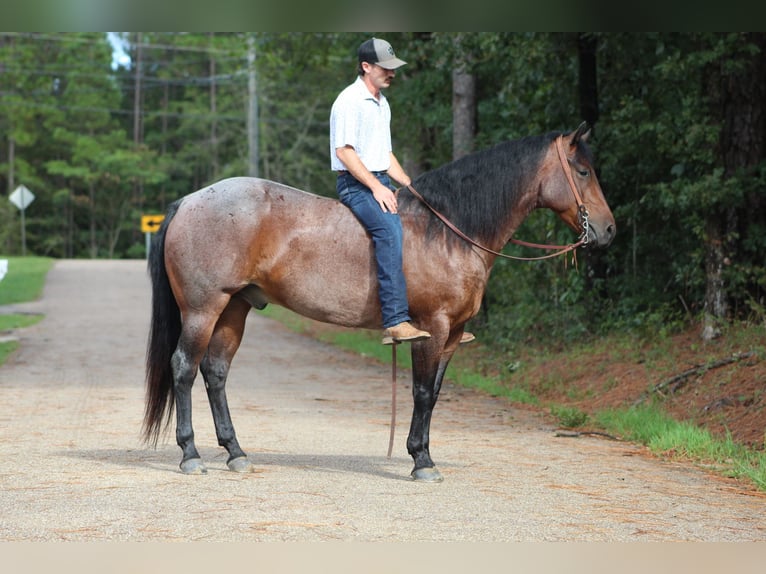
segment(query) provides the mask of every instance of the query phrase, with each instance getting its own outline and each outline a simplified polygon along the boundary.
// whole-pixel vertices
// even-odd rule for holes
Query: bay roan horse
[[[222,180],[173,202],[156,237],[148,262],[153,286],[152,319],[147,355],[144,437],[155,444],[176,410],[176,440],[182,451],[181,471],[192,474],[206,471],[195,445],[191,417],[191,389],[199,368],[204,378],[218,441],[229,452],[228,467],[246,473],[254,469],[238,443],[227,403],[225,384],[231,361],[241,342],[248,312],[273,302],[312,319],[348,327],[382,329],[371,240],[350,211],[335,199],[322,197],[270,181],[243,177]],[[570,134],[553,133],[510,141],[465,157],[417,177],[411,187],[467,237],[489,250],[500,251],[531,211],[537,208],[551,208],[575,233],[587,233],[587,246],[608,246],[616,233],[615,222],[596,177],[586,142],[590,129],[585,124]],[[431,417],[447,366],[460,341],[466,322],[477,314],[496,255],[469,242],[449,228],[406,187],[398,192],[398,207],[404,230],[404,261],[412,323],[432,333],[430,339],[412,343],[414,408],[406,447],[414,460],[413,478],[426,481],[442,480],[428,450]]]

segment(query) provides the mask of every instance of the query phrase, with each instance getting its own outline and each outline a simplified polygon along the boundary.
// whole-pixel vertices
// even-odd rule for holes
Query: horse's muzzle
[[[588,241],[587,245],[590,247],[602,248],[607,248],[612,242],[616,234],[616,226],[613,222],[608,224],[602,228],[599,228],[591,222],[588,232]]]

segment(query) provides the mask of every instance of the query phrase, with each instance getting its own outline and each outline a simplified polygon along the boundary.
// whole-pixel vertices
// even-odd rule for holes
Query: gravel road
[[[20,348],[0,370],[0,541],[761,541],[766,540],[766,498],[692,466],[655,460],[634,445],[594,438],[558,438],[543,419],[492,398],[447,383],[435,411],[431,435],[431,452],[446,481],[440,484],[420,484],[408,479],[412,463],[405,446],[410,410],[408,372],[401,370],[397,434],[393,457],[387,460],[390,408],[390,368],[293,333],[277,323],[252,313],[241,349],[235,359],[228,384],[230,406],[240,441],[258,470],[245,476],[227,471],[225,451],[218,447],[201,378],[194,388],[194,418],[197,444],[210,472],[204,476],[185,476],[178,471],[180,452],[171,435],[155,450],[142,445],[139,434],[143,408],[143,360],[149,317],[150,290],[144,262],[60,260],[52,267],[41,301],[4,308],[2,312],[41,312],[45,320],[18,333]]]

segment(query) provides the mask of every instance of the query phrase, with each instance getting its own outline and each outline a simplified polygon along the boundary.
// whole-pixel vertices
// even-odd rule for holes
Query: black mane
[[[560,133],[551,133],[503,142],[483,151],[476,152],[416,177],[412,185],[433,207],[445,216],[464,233],[482,243],[491,243],[497,234],[499,225],[503,223],[532,178],[536,175],[543,156],[550,143]],[[428,210],[411,193],[402,193],[400,200],[400,211],[413,211],[420,208]],[[433,216],[427,231],[428,235],[442,232],[444,225]]]

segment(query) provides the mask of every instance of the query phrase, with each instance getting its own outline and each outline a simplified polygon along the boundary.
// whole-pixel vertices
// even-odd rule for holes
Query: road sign
[[[143,215],[141,218],[141,231],[147,233],[153,233],[158,231],[161,224],[165,217],[164,215]]]
[[[19,185],[9,197],[9,199],[19,210],[23,211],[34,201],[35,197],[33,193],[23,185]]]

